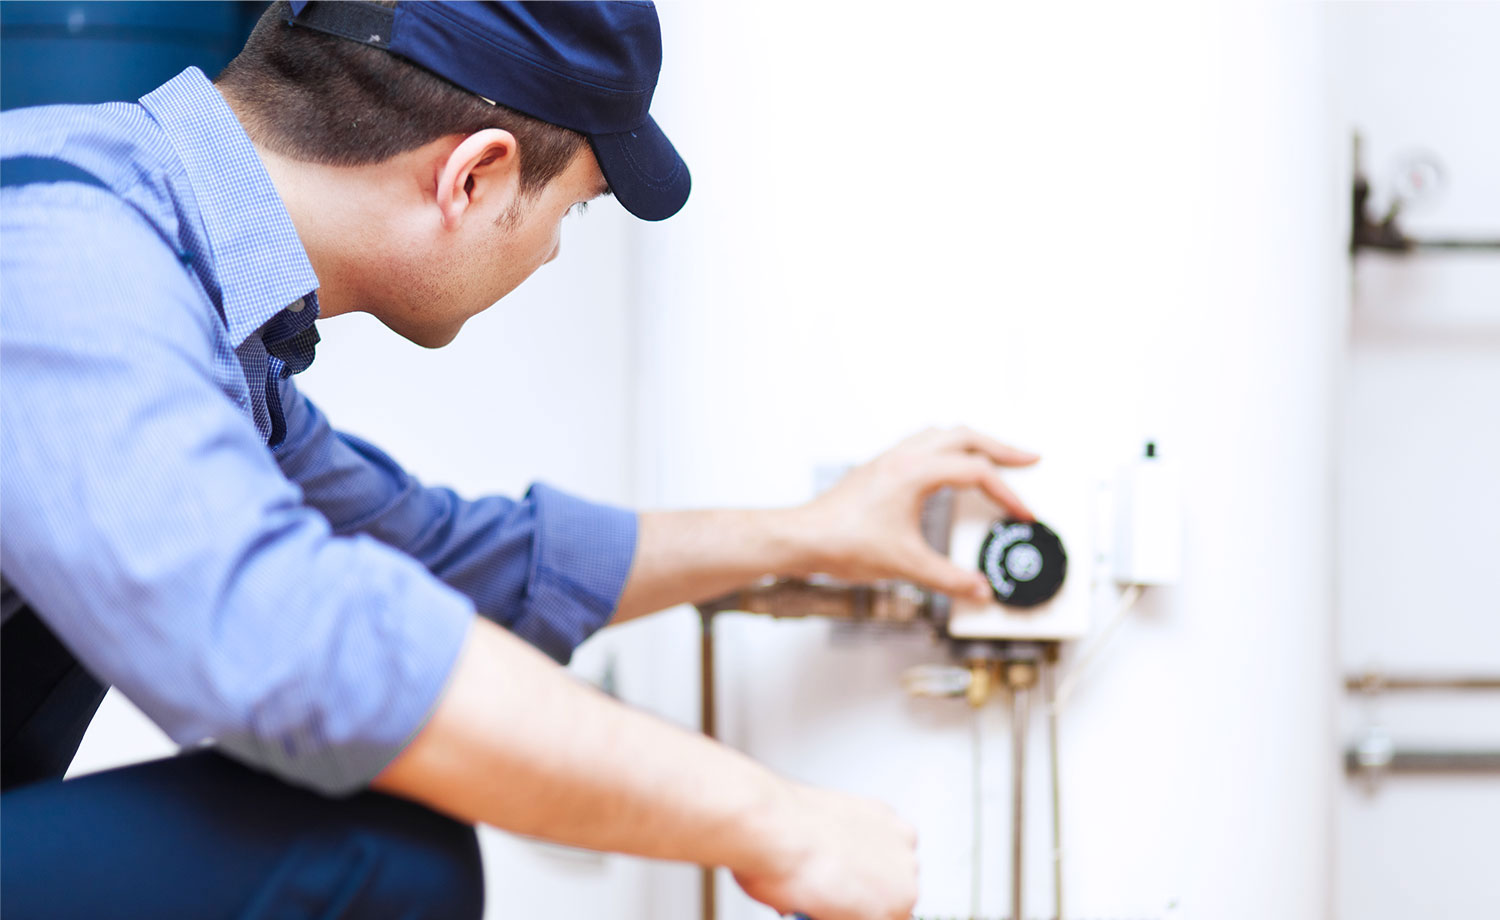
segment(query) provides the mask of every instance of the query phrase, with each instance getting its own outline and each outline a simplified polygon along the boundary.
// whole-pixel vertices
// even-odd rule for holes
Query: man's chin
[[[402,337],[424,348],[435,349],[448,345],[455,339],[464,324],[460,323],[449,326],[424,326],[394,325],[385,321],[385,325]]]

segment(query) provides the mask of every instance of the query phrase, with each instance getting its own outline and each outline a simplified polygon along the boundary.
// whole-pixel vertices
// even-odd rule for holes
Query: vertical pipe
[[[1049,656],[1043,672],[1045,677],[1044,700],[1047,706],[1051,797],[1055,920],[1064,920],[1063,861],[1059,751],[1059,714],[1056,695],[1057,687],[1057,665],[1055,657]],[[1053,650],[1055,656],[1055,644]]]
[[[971,860],[971,905],[970,916],[976,920],[982,915],[982,834],[983,814],[982,783],[982,708],[971,707],[972,725],[972,837]]]
[[[1029,693],[1029,687],[1022,685],[1012,685],[1012,737],[1013,760],[1012,805],[1012,851],[1011,920],[1022,920],[1023,882],[1024,775]]]
[[[714,613],[700,609],[700,728],[703,734],[710,738],[716,738],[716,711],[713,626]],[[704,866],[701,871],[701,920],[716,920],[716,868],[711,866]]]

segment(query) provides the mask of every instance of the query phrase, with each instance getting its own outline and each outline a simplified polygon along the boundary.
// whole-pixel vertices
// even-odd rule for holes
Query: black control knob
[[[999,604],[1015,607],[1033,607],[1048,601],[1060,590],[1066,577],[1067,556],[1061,540],[1055,532],[1040,522],[1014,522],[1001,520],[993,524],[980,549],[979,568],[987,578]]]

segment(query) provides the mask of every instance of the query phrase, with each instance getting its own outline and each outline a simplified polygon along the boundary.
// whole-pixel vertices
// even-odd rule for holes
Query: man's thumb
[[[984,599],[989,597],[990,591],[988,582],[980,572],[962,569],[947,558],[924,546],[921,554],[914,559],[915,566],[911,577],[926,587],[956,597],[971,599]]]

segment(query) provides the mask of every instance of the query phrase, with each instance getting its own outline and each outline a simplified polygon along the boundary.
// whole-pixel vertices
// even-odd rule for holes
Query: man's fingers
[[[987,435],[964,426],[959,426],[944,432],[945,446],[982,455],[997,464],[1004,466],[1023,466],[1033,464],[1041,458],[1038,454],[1005,444]]]
[[[979,484],[983,491],[994,501],[1018,520],[1027,521],[1034,521],[1036,517],[995,470],[991,469],[988,476],[983,477]]]
[[[945,455],[938,459],[930,471],[929,489],[944,485],[978,487],[993,501],[1018,520],[1029,521],[1034,519],[1034,515],[1004,481],[992,462],[987,458],[973,454]]]

